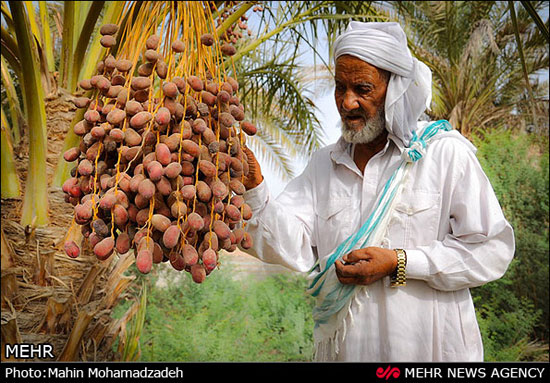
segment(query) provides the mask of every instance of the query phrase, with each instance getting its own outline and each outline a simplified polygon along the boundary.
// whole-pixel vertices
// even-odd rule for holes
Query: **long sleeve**
[[[428,245],[406,250],[408,261],[406,270],[408,278],[425,280],[431,287],[440,290],[449,291],[478,286],[502,277],[513,258],[515,246],[513,229],[505,218],[492,187],[474,154],[469,151],[460,159],[463,169],[455,183],[450,206],[450,232],[440,241],[434,241]]]
[[[316,259],[312,234],[314,225],[314,215],[312,186],[307,167],[302,174],[291,181],[277,199],[272,199],[267,186],[265,180],[255,188],[246,192],[244,196],[246,201],[252,209],[253,216],[247,225],[247,230],[252,236],[254,243],[253,249],[247,250],[254,256],[268,263],[279,264],[297,271],[306,272],[314,266]]]

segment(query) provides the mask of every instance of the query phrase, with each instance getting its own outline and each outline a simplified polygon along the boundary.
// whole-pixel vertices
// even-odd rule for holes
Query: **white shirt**
[[[350,307],[353,315],[346,317],[346,338],[339,344],[336,361],[483,361],[483,346],[469,289],[499,278],[504,274],[514,254],[514,232],[505,218],[492,188],[475,155],[463,141],[451,136],[433,141],[424,156],[411,168],[400,202],[395,209],[383,247],[405,249],[407,256],[407,286],[390,288],[388,276],[366,287],[367,294],[360,291]],[[317,151],[302,174],[290,182],[277,199],[271,198],[265,182],[244,194],[254,213],[246,228],[254,239],[253,255],[266,262],[280,264],[297,271],[307,272],[315,265],[318,256],[322,260],[329,256],[342,241],[358,230],[368,217],[381,189],[400,161],[403,148],[401,141],[390,134],[385,148],[370,159],[362,174],[352,159],[348,144],[342,140]]]

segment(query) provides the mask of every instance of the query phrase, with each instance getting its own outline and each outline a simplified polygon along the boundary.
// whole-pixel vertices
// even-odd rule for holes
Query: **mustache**
[[[359,117],[366,118],[366,117],[365,113],[361,112],[340,112],[341,118],[354,118]]]
[[[380,107],[376,112],[374,116],[368,117],[367,113],[362,109],[360,108],[349,111],[343,110],[339,110],[340,117],[344,120],[349,118],[353,119],[358,117],[362,118],[366,121],[381,120],[385,120],[385,111],[383,107]]]

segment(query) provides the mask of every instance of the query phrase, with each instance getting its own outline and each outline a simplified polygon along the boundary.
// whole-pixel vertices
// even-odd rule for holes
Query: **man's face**
[[[347,142],[359,143],[370,142],[380,134],[385,129],[384,104],[387,86],[387,81],[381,70],[353,56],[343,55],[336,60],[335,81],[335,96],[336,104],[342,120],[342,133]]]

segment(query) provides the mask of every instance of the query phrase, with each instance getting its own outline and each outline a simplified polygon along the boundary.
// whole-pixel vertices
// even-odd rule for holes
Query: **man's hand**
[[[342,284],[347,284],[368,285],[394,272],[397,266],[397,254],[394,250],[375,247],[367,247],[367,248],[355,250],[350,253],[343,256],[341,260],[337,260],[335,263],[337,277]]]
[[[247,146],[243,146],[242,148],[247,157],[248,167],[249,165],[249,170],[248,175],[244,177],[244,181],[243,183],[247,191],[248,190],[252,189],[257,186],[262,182],[263,178],[261,171],[261,168],[255,156],[251,150]]]

